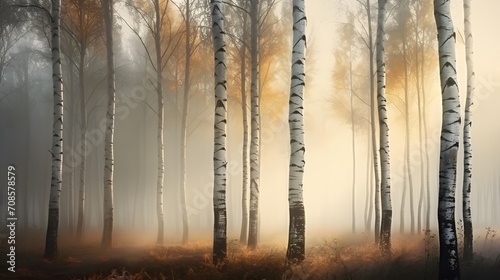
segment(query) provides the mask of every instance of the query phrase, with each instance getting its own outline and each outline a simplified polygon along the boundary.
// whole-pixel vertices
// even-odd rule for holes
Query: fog
[[[350,123],[338,114],[339,105],[332,101],[331,96],[339,93],[334,86],[331,73],[336,66],[332,51],[335,47],[339,21],[329,18],[330,12],[341,4],[330,5],[330,1],[310,1],[308,30],[311,40],[309,57],[311,82],[306,87],[305,112],[306,162],[304,182],[304,193],[308,242],[328,240],[351,232],[352,180],[352,152]],[[24,36],[8,51],[12,61],[5,70],[0,89],[0,159],[3,170],[13,164],[17,171],[18,230],[43,234],[46,230],[51,163],[50,153],[53,115],[50,55],[43,31],[23,27]],[[114,225],[119,232],[142,233],[146,241],[154,242],[157,232],[156,203],[157,155],[157,132],[156,96],[142,46],[126,26],[118,20],[117,34],[124,37],[116,47],[117,81],[114,193]],[[500,60],[500,55],[493,47],[499,40],[491,38],[489,26],[499,26],[498,17],[493,16],[493,0],[475,3],[474,25],[476,73],[477,79],[473,127],[473,173],[472,212],[475,229],[500,228],[500,150],[496,146],[500,140],[500,72],[495,62]],[[278,50],[270,50],[269,67],[276,67],[263,90],[262,108],[260,206],[260,242],[285,246],[288,230],[288,167],[289,163],[288,94],[289,73],[286,69],[289,57]],[[213,187],[213,76],[205,45],[193,61],[193,79],[190,92],[187,120],[187,163],[186,200],[189,220],[190,240],[211,240],[213,232],[212,192]],[[105,72],[103,47],[97,45],[94,55],[99,58],[89,61],[85,80],[88,112],[85,232],[98,232],[102,230],[104,153],[105,85],[102,81]],[[180,199],[180,129],[183,76],[169,70],[163,74],[168,83],[165,98],[165,177],[164,188],[165,238],[167,244],[179,244],[182,237],[182,225]],[[65,75],[65,146],[63,184],[61,195],[60,230],[63,236],[73,235],[76,223],[81,147],[77,81]],[[242,167],[243,132],[238,82],[229,86],[227,193],[228,239],[238,239],[241,227]],[[431,231],[437,231],[438,174],[441,107],[438,70],[426,69],[431,77],[427,81],[428,136],[424,143],[430,159]],[[399,232],[402,189],[406,175],[403,169],[405,126],[396,99],[389,98],[393,219],[393,232]],[[365,229],[368,174],[368,137],[366,128],[356,128],[356,184],[355,197],[356,233],[372,238],[373,228]],[[413,176],[415,212],[417,208],[421,184],[420,173],[423,167],[419,157],[418,123],[416,116],[411,122],[411,168]],[[464,44],[457,43],[458,72],[463,107],[466,87]],[[461,200],[463,151],[459,150],[458,162],[456,219],[461,219]],[[2,220],[6,215],[6,190],[0,193]],[[405,209],[405,234],[410,232],[410,210]],[[460,6],[454,5],[454,17],[461,19]],[[66,59],[63,66],[66,75],[71,71]],[[457,31],[463,30],[461,20],[456,20]],[[183,55],[176,53],[178,64],[182,65]],[[402,88],[394,87],[391,92],[401,94]],[[0,181],[6,182],[6,172],[1,172]],[[233,70],[238,69],[237,60],[232,58]],[[279,19],[281,7],[273,12]],[[282,42],[289,42],[289,37],[283,34]],[[125,7],[118,9],[125,14]]]

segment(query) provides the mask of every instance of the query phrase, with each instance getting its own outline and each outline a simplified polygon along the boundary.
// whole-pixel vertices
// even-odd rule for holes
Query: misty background
[[[346,95],[332,76],[338,61],[335,51],[342,42],[341,27],[349,20],[348,13],[357,9],[353,1],[318,1],[307,2],[308,24],[307,81],[305,103],[306,167],[304,185],[307,239],[322,241],[351,231],[352,153],[350,121],[345,118],[341,101]],[[6,182],[7,165],[16,166],[16,206],[20,231],[45,233],[51,170],[52,94],[50,52],[43,28],[23,27],[21,34],[7,54],[11,60],[3,72],[0,87],[0,169],[0,182]],[[156,182],[157,176],[155,92],[150,82],[151,69],[146,65],[144,49],[128,26],[117,19],[116,69],[117,89],[115,144],[114,222],[116,231],[143,233],[146,240],[154,241],[156,233]],[[283,17],[287,7],[280,3],[273,8],[269,18],[268,55],[261,62],[262,98],[260,226],[262,243],[281,242],[288,236],[288,178],[289,144],[288,128],[289,62],[291,26],[285,25],[291,21]],[[500,70],[496,64],[500,59],[497,47],[500,40],[491,34],[492,29],[500,25],[496,11],[500,10],[500,4],[493,0],[475,2],[473,10],[473,24],[476,76],[476,96],[473,121],[473,172],[472,213],[475,228],[498,228],[500,224],[500,150],[496,146],[500,140]],[[212,60],[208,42],[193,59],[193,64],[187,126],[187,164],[186,199],[192,239],[211,239],[213,223],[212,202],[213,174],[213,85]],[[86,83],[88,126],[87,186],[85,232],[100,232],[102,227],[104,152],[104,131],[101,125],[105,119],[106,101],[104,50],[102,46],[93,50],[96,58],[89,62]],[[182,235],[182,224],[179,200],[180,168],[180,130],[183,56],[179,50],[164,76],[168,81],[165,99],[165,176],[164,205],[166,243],[179,243]],[[74,109],[78,107],[75,83],[68,74],[69,64],[63,62],[65,89],[65,165],[61,197],[60,228],[62,234],[71,234],[75,227],[79,168],[79,118]],[[227,193],[228,239],[238,239],[241,223],[241,188],[243,135],[238,82],[229,83],[228,140],[228,178]],[[439,144],[441,117],[441,104],[438,69],[430,67],[424,70],[429,77],[427,83],[428,137],[424,141],[430,159],[431,205],[431,229],[436,232]],[[402,188],[405,176],[403,164],[405,126],[398,99],[389,97],[389,109],[393,215],[393,233],[399,230]],[[356,129],[356,233],[366,233],[364,223],[370,178],[368,166],[369,139],[361,119]],[[452,4],[457,38],[457,60],[463,111],[466,82],[462,11],[458,1]],[[415,206],[421,185],[417,120],[411,121],[411,151]],[[460,155],[457,182],[457,220],[461,219],[462,157]],[[6,189],[0,192],[0,217],[6,219]],[[132,24],[135,20],[122,5],[117,5],[117,13]],[[363,53],[360,57],[360,76],[367,75],[368,68]],[[401,85],[395,82],[387,93],[401,94]],[[410,212],[405,209],[405,230],[409,232]],[[229,59],[228,67],[237,74],[237,61]],[[181,20],[173,8],[172,17]],[[359,120],[367,113],[361,109]]]

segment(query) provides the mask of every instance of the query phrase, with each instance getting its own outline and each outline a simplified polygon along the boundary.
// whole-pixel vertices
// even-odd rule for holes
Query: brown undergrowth
[[[104,251],[99,248],[99,244],[90,240],[76,245],[70,242],[61,244],[60,257],[55,261],[44,260],[41,256],[41,246],[33,246],[21,250],[17,253],[18,259],[15,273],[5,273],[6,268],[2,268],[0,279],[86,279],[90,280],[135,279],[301,279],[437,279],[438,257],[437,258],[438,241],[434,234],[422,235],[408,237],[398,237],[393,240],[391,257],[383,257],[375,244],[367,238],[343,238],[327,240],[313,244],[308,243],[305,260],[299,264],[287,264],[284,260],[286,249],[283,245],[262,245],[256,250],[250,250],[236,241],[228,241],[228,255],[225,263],[213,265],[210,242],[197,242],[182,246],[131,245],[128,241],[117,241],[111,250]],[[461,264],[462,279],[497,279],[500,274],[500,257],[493,257],[476,254],[473,262]],[[499,252],[490,251],[491,256],[499,256]]]

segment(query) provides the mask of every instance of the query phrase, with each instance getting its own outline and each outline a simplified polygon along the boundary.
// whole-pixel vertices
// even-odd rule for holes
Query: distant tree
[[[251,134],[250,157],[250,199],[249,222],[248,247],[254,249],[257,247],[258,239],[259,200],[260,172],[260,113],[259,90],[259,44],[258,40],[259,22],[259,0],[253,0],[251,3],[250,17],[251,15],[251,99]]]
[[[14,57],[12,54],[12,49],[15,44],[25,33],[18,27],[22,27],[22,21],[18,19],[21,18],[20,12],[23,11],[16,7],[12,5],[15,3],[11,0],[4,0],[0,2],[0,88],[1,90],[4,80],[5,70],[10,63]],[[0,96],[0,98],[4,96]]]
[[[473,231],[470,199],[472,183],[472,145],[471,141],[472,113],[471,108],[475,90],[475,77],[473,55],[473,38],[471,28],[471,0],[464,0],[464,20],[465,30],[466,52],[467,74],[467,97],[465,106],[464,127],[463,131],[464,155],[464,165],[463,188],[463,209],[464,231],[464,244],[463,257],[465,261],[470,261],[473,257]]]
[[[460,279],[459,266],[459,260],[457,246],[457,238],[455,220],[455,191],[456,187],[457,155],[459,145],[460,127],[461,120],[460,113],[460,101],[457,80],[455,46],[455,35],[453,23],[450,10],[450,2],[445,0],[434,0],[434,12],[437,30],[438,32],[439,62],[442,102],[442,121],[440,154],[439,177],[439,193],[438,216],[440,249],[439,272],[439,279]]]
[[[380,130],[380,147],[381,169],[381,191],[382,213],[380,240],[380,245],[384,253],[389,253],[391,248],[391,232],[392,214],[391,195],[390,172],[389,132],[385,89],[386,87],[386,79],[384,49],[384,44],[386,13],[386,0],[378,0],[378,7],[377,35],[376,44],[376,54],[377,76],[377,97],[379,114]]]
[[[369,52],[369,64],[370,86],[370,113],[371,135],[372,142],[373,164],[375,183],[375,223],[375,243],[380,243],[380,196],[381,185],[379,169],[379,152],[376,141],[377,135],[377,128],[376,124],[378,123],[380,118],[376,109],[375,76],[375,59],[374,61],[376,47],[373,43],[373,39],[372,16],[371,4],[370,0],[366,0],[366,5],[361,1],[357,2],[364,7],[367,17],[367,37],[369,38],[364,39],[365,44]]]
[[[242,33],[242,45],[240,49],[240,79],[241,103],[243,124],[243,146],[242,159],[243,163],[242,186],[242,219],[240,235],[240,243],[245,244],[247,243],[249,218],[248,207],[249,176],[249,135],[247,90],[246,92],[247,55],[248,19],[248,14],[244,12],[242,14],[243,18]],[[241,5],[246,9],[248,6],[248,0],[241,0]]]
[[[104,21],[107,57],[107,93],[108,97],[106,117],[105,143],[104,145],[105,153],[104,182],[104,222],[101,247],[105,248],[111,248],[112,244],[113,220],[113,195],[114,155],[113,141],[114,135],[115,113],[115,74],[114,63],[113,40],[113,0],[102,0],[102,5]]]
[[[266,119],[270,122],[281,121],[278,116],[286,106],[285,99],[281,92],[283,87],[288,86],[284,81],[290,77],[282,77],[281,74],[289,76],[289,60],[287,48],[289,35],[284,28],[292,20],[282,16],[292,14],[284,10],[291,10],[291,2],[279,7],[276,0],[264,0],[259,3],[257,38],[258,48],[258,68],[263,70],[258,73],[259,107],[259,115],[261,119]],[[248,84],[247,79],[251,80],[251,54],[251,6],[251,1],[245,0],[224,2],[229,8],[225,16],[226,20],[226,31],[228,47],[228,59],[240,62],[228,66],[228,88],[239,88],[241,91],[228,91],[228,99],[241,104],[243,129],[242,165],[243,169],[242,176],[242,220],[240,237],[240,243],[248,244],[247,236],[249,232],[249,218],[248,191],[251,179],[249,177],[249,143],[250,125],[248,115],[251,108],[248,98]],[[282,8],[281,13],[277,8]],[[257,228],[257,236],[259,231]]]
[[[289,110],[290,148],[289,183],[288,193],[289,209],[289,232],[287,254],[287,261],[302,261],[305,257],[305,215],[303,197],[303,178],[305,162],[304,157],[305,152],[304,137],[304,131],[303,106],[305,82],[306,21],[305,0],[293,0],[293,18],[292,59]]]
[[[226,171],[227,167],[226,154],[226,144],[227,108],[226,53],[224,21],[223,12],[223,4],[221,0],[211,0],[210,5],[212,13],[212,30],[214,54],[215,61],[214,67],[215,105],[214,130],[214,154],[213,158],[214,164],[214,187],[213,191],[214,225],[213,260],[214,263],[219,263],[226,258],[227,250],[227,225],[226,202]]]
[[[175,25],[169,15],[170,9],[170,0],[154,0],[148,5],[141,1],[128,2],[128,6],[141,20],[147,31],[146,36],[142,36],[138,30],[133,28],[128,22],[125,22],[139,39],[146,52],[148,61],[155,73],[155,87],[157,98],[157,158],[158,174],[157,172],[156,205],[158,226],[157,241],[158,244],[163,244],[164,240],[163,186],[165,174],[164,151],[164,117],[165,113],[164,106],[165,77],[163,77],[163,73],[169,63],[171,58],[178,47],[180,42],[180,30]],[[152,39],[152,44],[148,44],[148,39]]]
[[[399,12],[397,25],[400,29],[400,34],[402,45],[402,53],[404,73],[404,102],[405,108],[404,112],[405,120],[405,148],[406,172],[409,192],[410,216],[410,230],[411,234],[415,234],[415,222],[414,199],[414,195],[412,166],[410,158],[411,139],[410,130],[410,116],[409,83],[409,50],[408,52],[409,44],[408,42],[409,34],[407,26],[411,16],[408,9],[409,1],[400,1],[398,7]]]
[[[234,9],[230,9],[226,15],[227,23],[225,26],[229,44],[228,53],[229,59],[239,60],[239,67],[232,69],[233,73],[228,68],[228,87],[237,87],[239,83],[241,103],[242,115],[243,136],[242,155],[242,196],[241,198],[242,218],[240,234],[240,244],[247,244],[248,229],[249,221],[248,197],[249,187],[249,133],[248,110],[247,77],[248,69],[247,58],[249,47],[248,43],[249,35],[249,5],[250,1],[246,0],[240,0],[236,3],[230,6]],[[234,16],[235,20],[231,20]],[[230,45],[234,45],[233,49]]]
[[[51,43],[52,55],[52,60],[54,104],[52,143],[51,156],[52,154],[52,174],[49,205],[48,221],[44,257],[48,259],[55,259],[58,255],[57,239],[58,235],[60,200],[60,196],[62,184],[63,148],[63,116],[64,112],[63,93],[63,83],[60,48],[60,38],[61,0],[51,0],[51,29],[52,39]]]
[[[78,201],[77,228],[77,238],[81,238],[83,233],[85,212],[86,182],[86,176],[87,142],[86,138],[87,132],[87,106],[85,74],[87,73],[90,57],[90,48],[100,43],[100,38],[102,34],[102,12],[99,1],[95,0],[71,0],[63,2],[62,27],[62,35],[68,39],[66,41],[68,46],[63,46],[63,50],[71,68],[76,66],[78,74],[78,94],[80,106],[80,113],[81,145],[79,158],[81,159],[80,164],[80,180]],[[71,50],[76,48],[76,53]]]
[[[335,111],[342,116],[342,118],[350,123],[351,131],[352,159],[352,195],[351,193],[352,230],[353,234],[356,230],[356,178],[358,174],[356,171],[356,136],[360,136],[355,132],[360,128],[365,129],[369,117],[366,113],[368,103],[364,99],[369,98],[369,92],[365,95],[360,95],[366,87],[366,76],[359,75],[360,72],[365,70],[366,64],[365,58],[360,51],[363,47],[358,44],[360,40],[358,33],[357,28],[354,24],[355,17],[351,14],[348,18],[347,22],[341,26],[339,37],[339,41],[336,45],[334,54],[335,60],[335,65],[333,71],[333,77],[335,89],[335,93],[333,99]],[[346,93],[346,95],[338,95],[337,91]],[[365,197],[368,198],[369,189]],[[368,210],[368,202],[365,209]],[[361,37],[361,42],[365,39]],[[361,101],[359,106],[357,101]],[[370,144],[370,139],[367,140]]]

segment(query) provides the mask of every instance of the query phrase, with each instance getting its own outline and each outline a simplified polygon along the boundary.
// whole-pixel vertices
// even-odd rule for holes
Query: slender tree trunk
[[[445,0],[434,0],[434,12],[438,35],[440,76],[441,80],[442,110],[442,122],[440,156],[439,183],[439,194],[438,215],[440,250],[439,273],[439,279],[460,279],[459,266],[459,260],[457,246],[457,238],[455,220],[455,199],[457,160],[457,153],[459,145],[460,127],[461,125],[459,92],[457,82],[455,44],[455,34],[450,11],[450,2]]]
[[[369,133],[367,133],[368,137],[367,141],[368,147],[367,146],[366,175],[366,181],[365,198],[364,219],[364,224],[365,228],[364,230],[366,234],[367,233],[371,230],[368,224],[368,218],[370,195],[369,197],[370,190],[370,186],[369,188],[370,182],[370,153],[370,137]]]
[[[80,168],[80,183],[79,187],[78,208],[77,231],[77,239],[81,239],[83,234],[85,214],[85,194],[86,185],[85,187],[86,179],[86,169],[87,149],[86,144],[87,122],[86,105],[84,76],[85,50],[86,49],[82,48],[80,50],[79,75],[79,87],[80,107],[81,129],[81,144],[80,155],[81,159]]]
[[[471,261],[473,257],[473,233],[471,209],[471,204],[470,200],[472,181],[472,145],[471,138],[472,116],[471,106],[473,105],[473,101],[475,89],[475,77],[473,59],[473,38],[471,28],[471,0],[464,0],[464,18],[466,45],[467,80],[467,96],[465,108],[463,140],[464,146],[464,166],[463,189],[463,209],[464,231],[464,245],[463,256],[465,261]]]
[[[368,222],[368,228],[370,232],[371,230],[374,206],[374,193],[375,189],[374,182],[375,184],[374,178],[373,157],[373,153],[374,152],[369,149],[369,155],[371,158],[370,162],[369,175],[369,190],[370,188],[369,195],[369,201]],[[370,132],[368,132],[369,136],[368,135],[369,139],[373,138],[373,137]],[[372,145],[372,142],[368,140],[368,145]]]
[[[260,174],[260,118],[259,83],[259,46],[258,41],[259,19],[259,0],[253,0],[251,3],[251,55],[252,59],[251,82],[251,134],[250,157],[250,200],[249,223],[248,248],[256,249],[258,242],[259,196]]]
[[[105,152],[104,181],[104,202],[103,206],[104,216],[104,222],[102,240],[101,246],[104,248],[111,248],[112,244],[113,220],[113,189],[114,159],[114,150],[113,145],[115,114],[115,80],[114,63],[113,40],[113,0],[102,0],[105,28],[106,40],[107,62],[108,104],[107,104],[105,140],[105,144],[104,148]]]
[[[416,46],[415,55],[416,62],[415,67],[416,85],[417,91],[418,118],[419,140],[419,158],[421,166],[420,167],[420,189],[418,206],[417,217],[417,231],[420,235],[422,231],[422,214],[424,199],[424,180],[425,176],[424,171],[423,148],[424,143],[422,129],[423,131],[422,122],[422,107],[421,100],[420,79],[424,78],[420,76],[419,65],[419,54],[420,42],[418,33],[420,13],[421,6],[419,6],[415,9],[417,9],[416,16],[417,22],[415,30],[415,42]],[[416,5],[422,5],[418,1]]]
[[[411,144],[410,140],[409,117],[409,100],[408,95],[409,91],[408,86],[408,63],[407,61],[408,57],[407,53],[406,28],[402,27],[404,31],[402,35],[403,45],[404,73],[405,80],[404,84],[405,98],[405,124],[406,158],[406,165],[408,178],[410,213],[410,231],[412,235],[415,233],[415,219],[414,206],[413,183],[410,156],[410,150]]]
[[[391,249],[391,234],[392,212],[391,198],[390,171],[389,132],[385,92],[386,84],[386,79],[384,51],[385,19],[386,21],[386,0],[378,0],[378,7],[377,36],[376,44],[377,56],[376,54],[377,68],[377,98],[379,111],[380,137],[381,176],[381,191],[382,213],[380,240],[380,245],[383,253],[389,254]]]
[[[58,255],[58,244],[57,240],[58,234],[60,199],[60,194],[62,186],[63,147],[63,114],[64,110],[63,95],[63,82],[60,52],[60,30],[61,0],[51,0],[51,29],[52,37],[51,46],[52,52],[53,78],[54,110],[53,129],[52,146],[51,150],[52,158],[52,174],[49,203],[48,220],[44,257],[48,259],[55,259]]]
[[[426,180],[425,184],[426,188],[426,208],[425,225],[425,229],[427,233],[430,231],[430,173],[429,156],[427,144],[428,134],[427,121],[426,110],[427,112],[426,105],[427,107],[426,100],[426,95],[424,77],[425,56],[424,53],[424,47],[422,44],[421,57],[421,66],[420,70],[422,83],[422,117],[423,121],[424,137],[427,141],[424,143],[425,157],[425,166]]]
[[[407,163],[405,160],[403,163],[403,170],[404,174],[403,181],[403,190],[401,199],[400,216],[400,234],[403,235],[405,231],[405,217],[406,199],[407,187],[408,189],[407,180]],[[406,140],[405,143],[405,147],[404,158],[406,158],[406,154],[407,152],[406,147],[408,144]]]
[[[356,226],[356,218],[355,211],[356,205],[355,201],[356,187],[356,158],[355,135],[355,113],[353,107],[353,81],[352,77],[353,73],[352,66],[352,57],[350,60],[350,67],[349,71],[350,75],[350,105],[351,125],[351,129],[352,151],[352,200],[351,204],[352,218],[352,233],[355,233],[356,229],[355,224]]]
[[[214,216],[214,232],[213,255],[213,262],[216,264],[221,262],[226,258],[227,250],[227,232],[226,197],[226,169],[227,165],[226,158],[226,130],[227,118],[226,67],[226,47],[224,37],[225,29],[224,31],[223,4],[221,0],[211,0],[210,4],[212,13],[212,29],[215,64],[214,70],[215,72],[215,111],[214,134],[214,187],[213,194]]]
[[[69,142],[71,149],[68,150],[67,154],[69,154],[72,159],[75,159],[75,150],[76,128],[75,130],[76,122],[76,111],[77,102],[75,92],[75,77],[74,64],[70,62],[68,66],[69,75],[70,81],[69,86],[70,92],[74,94],[70,100],[70,108],[71,112],[74,112],[71,117],[71,124],[70,129]],[[68,166],[66,163],[66,167],[69,167],[68,202],[69,232],[69,236],[73,237],[74,233],[75,215],[74,216],[75,200],[74,192],[75,188],[75,173],[76,165]],[[74,52],[72,48],[69,55],[74,57]],[[27,199],[25,203],[29,203]],[[34,218],[31,215],[30,218]]]
[[[187,123],[188,105],[190,85],[191,42],[191,33],[190,10],[190,0],[186,0],[186,5],[186,42],[185,48],[186,54],[185,67],[184,88],[181,127],[181,172],[180,193],[181,211],[183,231],[182,238],[182,243],[185,244],[189,241],[189,226],[186,203],[186,189],[187,173],[186,169],[187,139]]]
[[[164,138],[163,134],[164,128],[164,100],[163,96],[162,59],[161,41],[162,23],[159,0],[155,0],[154,4],[155,12],[155,25],[154,40],[155,42],[157,82],[156,86],[157,94],[158,112],[157,147],[157,167],[158,169],[156,205],[158,227],[157,240],[157,244],[164,244],[164,224],[163,201],[163,186],[165,170],[164,161]]]
[[[247,244],[248,225],[249,221],[248,212],[248,199],[249,177],[249,151],[248,147],[249,137],[249,131],[247,105],[246,82],[246,44],[243,44],[241,48],[240,57],[240,71],[241,89],[242,107],[243,129],[243,148],[242,157],[243,165],[242,188],[242,220],[240,238],[240,244]],[[247,17],[245,13],[243,20],[243,42],[247,43]],[[245,5],[248,1],[244,1]]]
[[[304,137],[303,102],[304,98],[305,78],[306,25],[305,0],[293,0],[293,27],[291,71],[291,83],[289,105],[290,150],[289,181],[288,197],[289,205],[289,232],[287,254],[287,261],[302,261],[305,257],[305,214],[303,198],[303,178],[305,162],[304,157],[305,152]]]
[[[376,126],[376,122],[379,121],[378,111],[375,108],[376,104],[375,97],[376,99],[374,88],[375,90],[375,85],[374,60],[373,37],[372,26],[371,11],[371,7],[370,2],[371,1],[367,0],[367,6],[366,6],[368,18],[368,29],[369,41],[370,49],[369,47],[370,65],[370,102],[371,124],[372,146],[374,168],[375,180],[375,242],[377,245],[380,241],[380,181],[379,168],[378,151],[376,141],[377,133]]]

